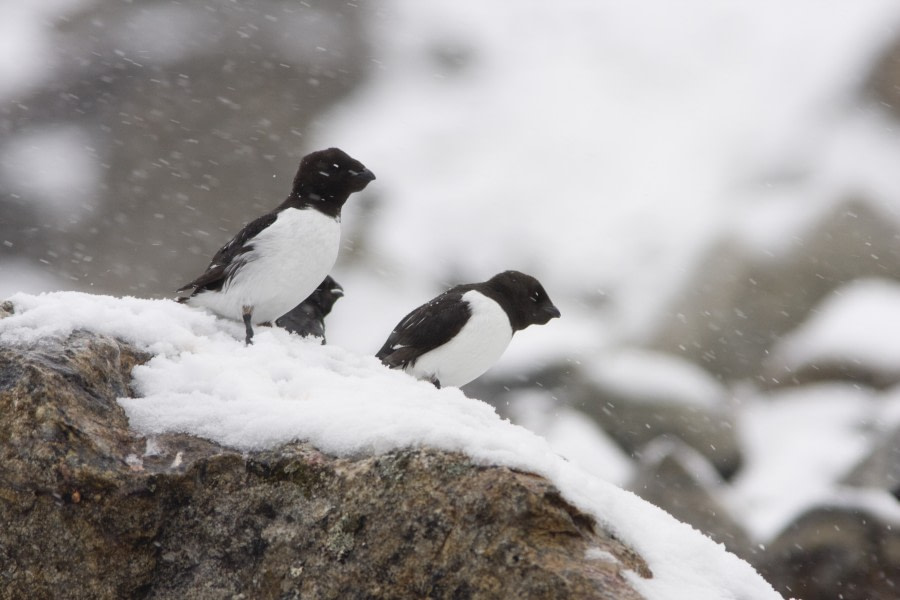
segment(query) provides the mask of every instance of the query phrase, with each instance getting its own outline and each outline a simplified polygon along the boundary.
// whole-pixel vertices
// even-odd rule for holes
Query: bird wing
[[[275,320],[275,325],[285,329],[290,332],[305,336],[324,337],[324,315],[320,307],[313,303],[305,301],[284,315]]]
[[[208,290],[220,290],[228,277],[238,270],[241,263],[238,259],[244,254],[253,249],[252,239],[277,219],[277,213],[269,213],[256,219],[247,225],[225,245],[218,250],[204,273],[189,283],[175,291],[182,292],[192,290],[190,295],[194,295],[201,291]]]
[[[410,312],[393,330],[385,343],[376,355],[384,364],[392,368],[403,368],[415,362],[420,356],[449,341],[461,330],[472,314],[467,302],[461,300],[463,295],[468,290],[468,286],[457,286]]]

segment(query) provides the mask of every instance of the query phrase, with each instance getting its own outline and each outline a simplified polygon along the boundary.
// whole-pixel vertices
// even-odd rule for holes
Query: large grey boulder
[[[687,358],[725,380],[755,378],[765,383],[760,367],[773,343],[804,320],[820,300],[832,290],[851,280],[866,276],[900,279],[900,228],[895,217],[876,203],[857,198],[850,198],[836,204],[811,225],[795,233],[790,243],[771,253],[733,237],[723,239],[708,250],[705,257],[697,262],[696,271],[671,305],[668,318],[652,337],[651,347]]]
[[[568,503],[546,479],[506,468],[477,466],[461,455],[425,449],[400,450],[383,455],[335,458],[299,441],[264,452],[241,453],[187,435],[166,435],[147,440],[134,434],[115,398],[130,395],[130,370],[150,357],[117,339],[78,331],[65,339],[43,339],[29,346],[0,346],[0,598],[162,598],[575,598],[638,599],[625,574],[653,577],[644,561],[597,522]]]
[[[807,320],[776,343],[763,363],[764,386],[793,386],[829,380],[848,380],[874,388],[889,388],[900,381],[900,284],[894,281],[879,279],[864,279],[853,281],[837,289],[817,305]]]
[[[878,104],[888,110],[895,119],[900,118],[900,39],[895,39],[889,46],[885,48],[869,74],[864,87],[865,93],[875,100]]]
[[[586,360],[572,371],[563,395],[572,405],[590,416],[631,456],[640,458],[646,445],[661,436],[674,436],[704,456],[724,477],[729,477],[739,469],[742,459],[736,432],[735,415],[728,390],[702,369],[676,356],[637,350],[630,350]]]
[[[847,485],[859,487],[880,489],[889,492],[900,501],[900,426],[890,431],[882,433],[878,438],[871,452],[850,471],[843,481]]]
[[[774,540],[757,559],[755,565],[773,586],[787,596],[807,600],[895,600],[900,586],[900,530],[895,522],[867,509],[850,506],[823,506],[812,509],[801,515]]]

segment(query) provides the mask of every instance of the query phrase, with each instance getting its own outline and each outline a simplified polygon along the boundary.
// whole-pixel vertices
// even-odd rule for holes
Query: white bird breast
[[[191,298],[189,304],[206,307],[223,316],[240,320],[244,306],[253,306],[252,322],[256,324],[277,319],[308,297],[330,272],[336,260],[340,245],[340,222],[316,210],[288,208],[280,212],[275,221],[252,240],[253,249],[238,259],[245,263],[221,292],[203,292]]]
[[[477,291],[473,290],[463,294],[462,299],[469,303],[472,315],[456,336],[446,343],[424,354],[411,366],[405,370],[418,378],[427,379],[435,376],[442,386],[461,386],[475,379],[486,371],[498,360],[510,343],[513,334],[508,315],[498,303]]]

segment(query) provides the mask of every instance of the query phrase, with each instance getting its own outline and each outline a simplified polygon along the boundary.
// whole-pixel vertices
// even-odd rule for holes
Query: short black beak
[[[560,311],[555,306],[551,304],[542,308],[543,312],[547,313],[552,318],[559,318],[561,315]]]
[[[352,175],[359,179],[368,182],[372,181],[376,179],[375,175],[367,168],[365,168],[361,171],[357,172]]]

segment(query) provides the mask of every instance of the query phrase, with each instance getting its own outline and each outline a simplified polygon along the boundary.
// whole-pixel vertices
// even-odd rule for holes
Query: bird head
[[[495,289],[505,298],[510,319],[514,330],[524,329],[530,325],[540,325],[545,324],[553,318],[560,318],[560,312],[550,299],[543,287],[537,279],[521,272],[510,270],[496,275],[489,280],[488,284]]]
[[[329,148],[324,150],[313,152],[305,156],[301,161],[296,175],[294,179],[294,193],[309,195],[315,194],[323,198],[346,197],[351,193],[363,190],[369,183],[375,179],[375,175],[360,162],[337,148]]]
[[[324,316],[329,314],[337,300],[344,296],[343,288],[331,276],[327,276],[314,292],[311,296],[321,309]]]

